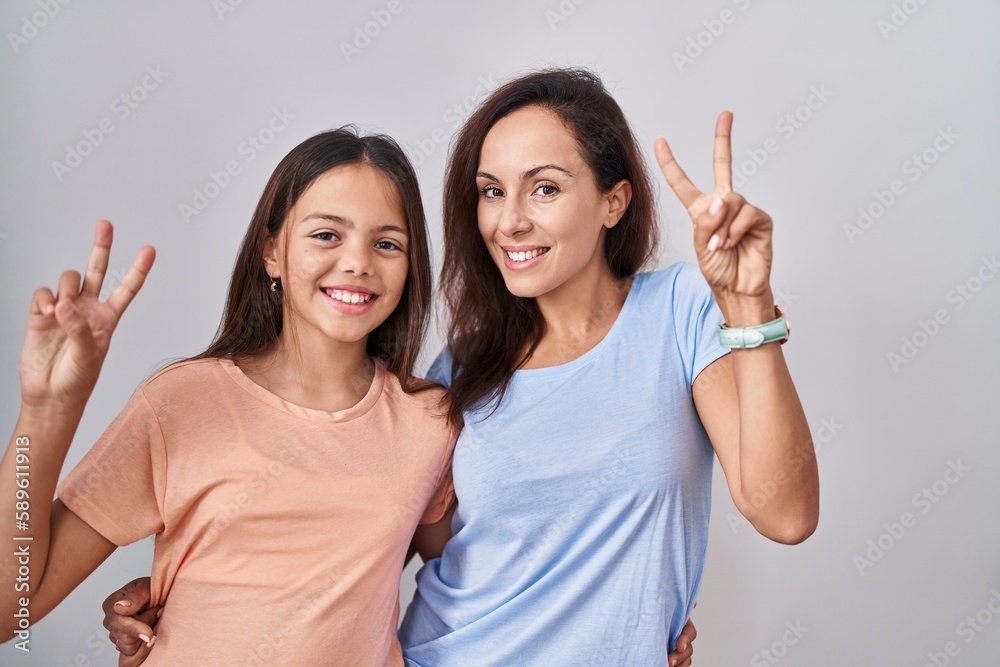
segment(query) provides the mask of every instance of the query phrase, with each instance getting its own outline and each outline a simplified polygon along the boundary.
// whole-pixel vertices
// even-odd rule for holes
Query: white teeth
[[[369,294],[364,295],[359,293],[340,290],[333,290],[331,291],[326,291],[327,295],[336,300],[349,304],[357,304],[366,303],[370,301],[373,295]]]
[[[507,254],[512,261],[519,262],[527,261],[547,252],[548,248],[543,248],[541,249],[535,249],[530,251],[514,252],[508,251]]]

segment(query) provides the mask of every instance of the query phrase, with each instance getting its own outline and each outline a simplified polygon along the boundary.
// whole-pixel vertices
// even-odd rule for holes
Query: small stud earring
[[[271,292],[275,292],[277,291],[279,278],[273,278],[270,284],[270,290]]]

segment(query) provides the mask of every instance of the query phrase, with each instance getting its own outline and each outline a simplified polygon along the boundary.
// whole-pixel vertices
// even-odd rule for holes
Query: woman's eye
[[[323,241],[330,241],[337,240],[337,236],[333,233],[328,231],[322,231],[324,232],[319,232],[313,235],[313,238]]]
[[[376,243],[376,248],[381,250],[392,251],[401,251],[402,247],[395,243],[387,240],[383,240]]]
[[[487,198],[496,198],[502,195],[502,191],[498,188],[494,186],[487,186],[481,190],[482,194]]]
[[[550,184],[543,184],[536,187],[536,192],[538,192],[544,196],[551,196],[557,193],[559,189],[555,186]]]

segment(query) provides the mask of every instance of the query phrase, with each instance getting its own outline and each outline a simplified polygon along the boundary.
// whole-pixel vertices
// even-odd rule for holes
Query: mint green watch
[[[720,328],[718,334],[719,343],[725,347],[736,349],[752,349],[771,342],[779,342],[783,344],[789,337],[790,327],[787,320],[781,310],[775,305],[776,319],[760,325],[749,327],[730,328],[723,324]]]

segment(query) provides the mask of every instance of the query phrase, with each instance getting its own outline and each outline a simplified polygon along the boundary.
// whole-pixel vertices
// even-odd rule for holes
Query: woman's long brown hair
[[[404,390],[410,392],[427,385],[413,381],[412,374],[428,320],[431,294],[431,274],[425,217],[416,176],[411,164],[398,144],[386,135],[361,136],[353,127],[344,127],[316,135],[299,144],[281,160],[266,185],[241,245],[230,282],[223,319],[214,340],[206,350],[192,359],[227,357],[254,358],[271,351],[282,331],[283,299],[281,290],[272,291],[263,258],[266,240],[277,237],[294,205],[303,193],[317,178],[331,169],[342,165],[367,164],[377,169],[394,183],[403,206],[408,228],[408,273],[404,291],[396,310],[367,337],[367,354],[385,361],[387,369],[399,378]]]
[[[452,423],[461,423],[462,413],[492,404],[493,411],[501,404],[514,372],[531,357],[544,332],[545,322],[534,299],[511,295],[479,232],[477,214],[479,194],[475,183],[483,140],[496,121],[523,107],[538,106],[556,113],[576,139],[581,154],[594,174],[598,188],[605,193],[621,180],[628,180],[632,187],[632,199],[620,222],[605,233],[604,256],[617,279],[632,276],[655,252],[658,233],[653,192],[642,154],[622,111],[595,74],[582,69],[555,69],[531,73],[500,86],[470,117],[459,134],[449,160],[444,189],[444,261],[441,287],[451,313],[448,331],[449,346],[453,359],[450,416]]]

